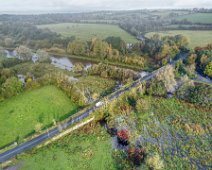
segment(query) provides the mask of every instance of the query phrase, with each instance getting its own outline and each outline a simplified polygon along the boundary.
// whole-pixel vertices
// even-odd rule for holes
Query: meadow
[[[89,40],[95,37],[102,39],[104,39],[110,36],[114,36],[121,37],[125,42],[129,43],[133,43],[137,42],[136,38],[132,36],[125,31],[120,28],[116,25],[102,24],[92,24],[72,23],[62,23],[60,24],[55,24],[43,25],[39,25],[38,28],[49,28],[51,31],[56,32],[60,34],[65,37],[75,36],[75,37],[80,39],[83,40]]]
[[[189,41],[189,46],[190,48],[201,47],[205,46],[210,43],[212,43],[212,31],[198,31],[179,30],[175,31],[169,31],[153,32],[147,33],[145,36],[149,38],[153,35],[155,34],[159,34],[161,36],[172,36],[179,35],[179,34],[183,35],[187,37]]]
[[[20,169],[25,170],[38,170],[42,169],[49,170],[56,170],[60,169],[67,170],[101,170],[105,169],[110,170],[116,170],[112,155],[111,140],[108,134],[102,129],[98,126],[99,127],[95,127],[95,130],[90,127],[84,130],[77,131],[71,135],[69,135],[50,145],[40,149],[36,150],[34,148],[33,154],[25,154],[18,156],[18,159],[22,161]]]
[[[0,103],[0,137],[1,135],[0,142],[0,148],[8,144],[15,142],[21,142],[24,138],[30,134],[32,134],[36,131],[46,127],[47,126],[53,124],[53,120],[57,121],[58,120],[63,118],[76,112],[79,107],[71,101],[62,91],[57,88],[53,86],[47,86],[31,91],[24,92],[24,93],[6,100]]]
[[[182,20],[186,19],[191,22],[194,23],[199,23],[208,24],[212,24],[212,13],[196,13],[192,14],[184,15],[177,17],[177,20]]]

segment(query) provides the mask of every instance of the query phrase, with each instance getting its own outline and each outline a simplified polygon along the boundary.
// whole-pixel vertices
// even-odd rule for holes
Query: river
[[[64,57],[59,56],[55,55],[51,55],[50,58],[51,60],[51,64],[54,65],[54,66],[59,68],[64,69],[71,71],[72,70],[74,65],[77,63],[82,63],[84,65],[84,69],[86,69],[86,70],[90,67],[92,66],[93,62],[89,61],[82,60],[80,59],[75,59],[64,56]],[[20,58],[17,55],[17,53],[14,49],[13,51],[5,50],[5,51],[7,58]],[[38,56],[34,53],[33,52],[32,59],[32,60],[34,63],[37,62],[38,58]]]

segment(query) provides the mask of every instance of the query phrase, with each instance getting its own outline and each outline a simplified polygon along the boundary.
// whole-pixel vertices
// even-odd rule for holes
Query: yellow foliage
[[[157,154],[156,154],[153,156],[148,158],[147,161],[147,165],[154,170],[160,170],[164,168],[164,165],[162,160],[161,160],[159,155]]]

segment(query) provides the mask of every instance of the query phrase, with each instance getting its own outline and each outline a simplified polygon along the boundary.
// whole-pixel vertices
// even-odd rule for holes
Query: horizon
[[[148,10],[146,11],[163,10],[185,10],[202,9],[212,9],[212,8],[172,8],[167,7],[163,8],[162,7],[160,8],[144,8],[126,9],[118,9],[96,10],[67,10],[69,9],[61,10],[33,10],[11,11],[0,11],[0,15],[34,15],[51,14],[66,14],[83,13],[102,12],[112,12],[129,11],[143,11]]]
[[[29,0],[22,1],[20,0],[12,0],[8,1],[0,0],[0,13],[11,14],[32,14],[37,13],[35,14],[46,13],[80,13],[84,12],[107,11],[115,11],[138,10],[143,10],[147,9],[151,10],[162,9],[186,9],[201,8],[212,9],[212,0],[201,0],[203,1],[195,0],[186,0],[188,1],[180,0],[159,0],[161,1],[153,0],[146,1],[144,0],[136,0],[132,1],[122,0],[95,0],[91,1],[87,0],[47,0],[49,1],[35,0],[37,1]]]

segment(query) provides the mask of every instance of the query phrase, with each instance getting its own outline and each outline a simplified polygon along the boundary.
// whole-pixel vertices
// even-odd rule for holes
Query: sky
[[[208,8],[212,8],[212,0],[0,0],[0,12],[8,11],[13,12],[13,11],[20,12],[29,11],[27,12],[34,11],[59,11],[78,12],[85,11],[106,10],[125,10],[140,9],[144,9],[151,8],[149,9],[170,8],[203,8],[201,7]]]

